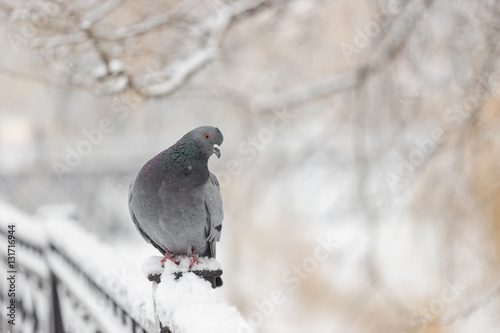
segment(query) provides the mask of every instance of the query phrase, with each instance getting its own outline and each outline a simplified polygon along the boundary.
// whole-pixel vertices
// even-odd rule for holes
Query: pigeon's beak
[[[213,147],[213,151],[215,155],[219,158],[220,158],[221,154],[220,150],[220,146],[216,144],[214,144]]]

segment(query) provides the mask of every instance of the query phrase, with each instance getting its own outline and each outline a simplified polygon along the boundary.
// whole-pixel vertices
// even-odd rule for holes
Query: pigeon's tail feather
[[[214,241],[209,241],[209,251],[208,257],[212,258],[216,258],[216,242]]]

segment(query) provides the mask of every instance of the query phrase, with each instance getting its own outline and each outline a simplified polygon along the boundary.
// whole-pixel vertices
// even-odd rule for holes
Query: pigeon
[[[213,153],[220,159],[220,146],[223,141],[223,135],[217,127],[203,126],[194,129],[186,134],[182,138],[169,148],[161,152],[146,163],[132,181],[129,188],[129,208],[132,219],[137,229],[144,239],[158,249],[165,256],[162,260],[162,266],[167,259],[176,262],[175,255],[186,255],[190,257],[190,269],[198,260],[198,256],[216,258],[216,242],[220,240],[223,217],[223,207],[218,180],[214,174],[209,171],[207,163]],[[222,283],[219,276],[217,286]]]

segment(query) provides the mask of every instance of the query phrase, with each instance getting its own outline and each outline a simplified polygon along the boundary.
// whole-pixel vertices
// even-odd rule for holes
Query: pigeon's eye
[[[204,135],[205,139],[207,139],[207,141],[210,137],[208,133]]]

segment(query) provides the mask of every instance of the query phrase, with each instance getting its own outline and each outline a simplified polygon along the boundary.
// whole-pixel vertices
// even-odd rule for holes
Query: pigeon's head
[[[218,128],[209,126],[203,126],[195,129],[190,132],[192,138],[196,143],[199,148],[209,157],[214,153],[219,159],[221,155],[220,150],[220,146],[223,141],[223,136],[221,132]]]

